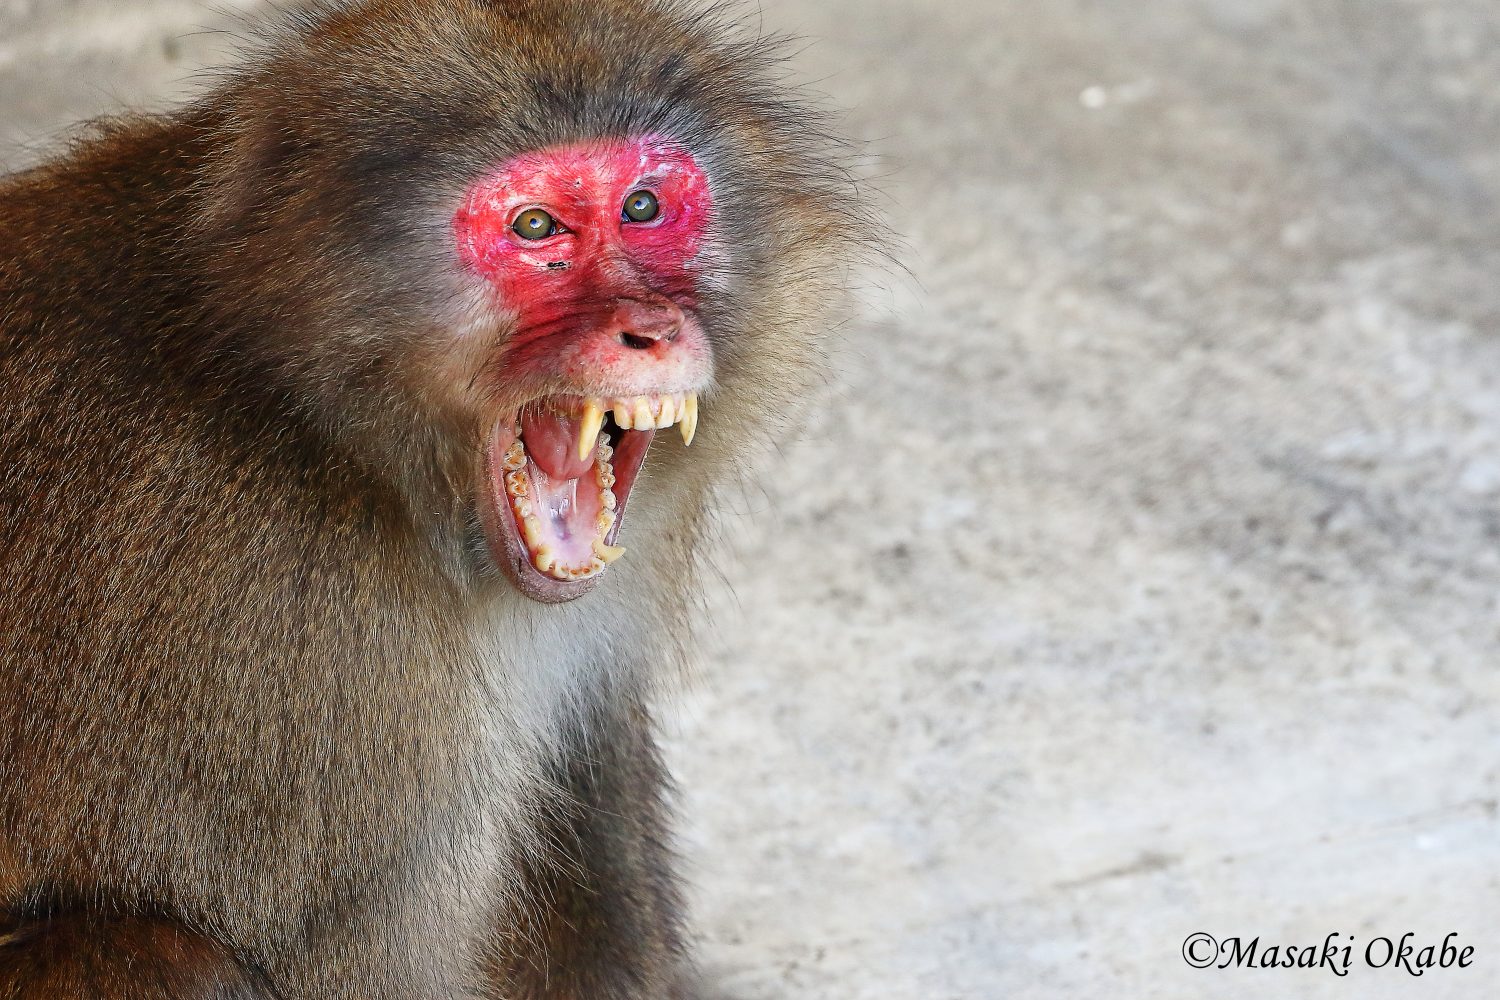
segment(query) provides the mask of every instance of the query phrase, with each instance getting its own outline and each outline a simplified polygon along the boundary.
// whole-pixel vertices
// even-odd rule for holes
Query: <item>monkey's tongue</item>
[[[589,472],[593,467],[595,459],[591,448],[581,459],[577,451],[582,417],[545,412],[535,413],[528,411],[521,415],[522,433],[528,456],[547,476],[556,481],[575,480]]]
[[[534,527],[542,545],[556,558],[559,565],[588,568],[594,558],[591,542],[602,534],[597,521],[603,507],[595,471],[596,453],[592,448],[580,459],[577,452],[581,418],[549,412],[528,412],[521,415],[522,437],[530,465],[531,493],[538,519]]]

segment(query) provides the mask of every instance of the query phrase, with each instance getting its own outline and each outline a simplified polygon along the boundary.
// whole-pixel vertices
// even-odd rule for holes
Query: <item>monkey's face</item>
[[[292,468],[320,454],[395,555],[427,564],[479,602],[495,596],[492,563],[525,595],[547,603],[585,595],[642,530],[620,571],[639,576],[653,601],[685,603],[692,588],[692,561],[716,491],[734,482],[795,417],[820,374],[821,346],[848,284],[850,259],[869,231],[822,114],[779,84],[775,46],[689,6],[638,0],[592,6],[571,0],[418,4],[395,0],[320,5],[313,34],[271,44],[279,54],[204,111],[223,125],[200,130],[219,155],[203,177],[193,227],[212,335],[190,346],[213,369],[202,382],[244,391],[236,411],[297,424],[283,455]],[[689,451],[659,431],[676,426],[692,442],[703,400],[705,424]]]
[[[482,376],[501,388],[484,449],[477,501],[490,552],[524,594],[547,603],[571,600],[587,592],[625,549],[616,544],[633,486],[657,431],[676,426],[690,445],[698,423],[699,393],[708,388],[713,369],[710,345],[698,315],[698,264],[713,207],[707,178],[691,155],[668,139],[649,137],[543,149],[514,157],[470,189],[453,222],[460,263],[488,283],[495,307],[509,315],[513,332]]]

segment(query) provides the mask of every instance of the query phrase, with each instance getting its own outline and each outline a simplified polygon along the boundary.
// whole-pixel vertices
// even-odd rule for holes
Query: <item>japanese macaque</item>
[[[211,92],[176,113],[97,124],[63,155],[0,184],[0,997],[621,1000],[692,997],[649,702],[680,667],[696,601],[694,553],[715,481],[738,472],[805,390],[867,226],[821,115],[780,84],[776,48],[699,9],[655,0],[349,0],[293,14]]]

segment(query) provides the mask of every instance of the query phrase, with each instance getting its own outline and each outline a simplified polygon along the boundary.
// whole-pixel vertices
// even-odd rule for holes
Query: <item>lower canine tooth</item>
[[[617,561],[626,554],[627,549],[623,547],[606,545],[602,539],[598,538],[593,540],[592,547],[594,554],[605,566]]]
[[[534,554],[533,563],[537,570],[545,573],[551,570],[556,561],[555,557],[550,549],[543,547]]]

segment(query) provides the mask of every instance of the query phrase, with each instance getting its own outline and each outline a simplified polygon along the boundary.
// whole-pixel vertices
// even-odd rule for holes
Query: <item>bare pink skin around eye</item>
[[[647,137],[551,148],[524,154],[502,164],[497,172],[474,186],[453,221],[460,257],[465,264],[496,285],[506,305],[520,314],[521,332],[559,322],[569,315],[583,318],[609,301],[663,296],[688,309],[694,304],[693,260],[702,243],[712,207],[707,178],[692,156],[666,139]],[[541,208],[555,219],[561,232],[542,240],[525,240],[511,229],[518,215],[532,208]],[[627,196],[644,188],[658,197],[659,216],[647,223],[623,222],[621,212]]]

